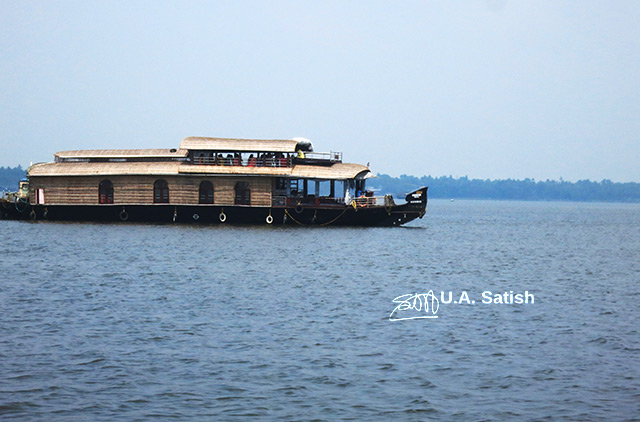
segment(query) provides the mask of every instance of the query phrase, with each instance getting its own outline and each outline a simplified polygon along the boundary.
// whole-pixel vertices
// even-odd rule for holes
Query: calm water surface
[[[461,201],[431,201],[425,218],[402,228],[298,228],[0,222],[3,235],[0,268],[0,419],[25,421],[188,420],[583,420],[638,420],[640,413],[640,205]],[[432,290],[468,294],[477,304],[440,304],[436,318],[390,322],[394,297]],[[536,302],[526,305],[480,304],[482,292],[532,292]]]

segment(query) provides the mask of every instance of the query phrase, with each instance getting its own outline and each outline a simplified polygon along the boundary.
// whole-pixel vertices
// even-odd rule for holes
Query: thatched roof
[[[178,149],[107,149],[105,150],[79,150],[63,151],[55,153],[54,156],[62,159],[75,158],[125,158],[129,157],[146,158],[163,158],[172,157],[179,158],[186,157],[188,153],[188,150]]]
[[[219,138],[195,137],[188,137],[183,139],[180,145],[180,149],[197,150],[228,151],[243,152],[279,152],[283,153],[290,152],[295,152],[298,141],[293,139],[275,140],[247,139]]]
[[[364,177],[370,170],[366,166],[358,164],[342,163],[336,163],[330,166],[298,165],[294,166],[291,173],[291,177],[326,179],[335,179],[339,180],[344,179],[351,179],[360,176]]]
[[[139,175],[196,175],[219,176],[231,175],[262,176],[275,176],[299,178],[310,178],[343,180],[357,177],[363,177],[369,173],[369,168],[358,164],[336,163],[330,166],[298,165],[292,167],[256,167],[234,166],[218,166],[196,165],[170,161],[168,162],[73,162],[47,163],[33,165],[28,171],[29,177],[44,176],[78,176]]]
[[[306,178],[329,179],[341,180],[354,178],[359,175],[363,176],[369,172],[369,169],[365,166],[357,164],[337,163],[330,166],[296,165],[293,167],[259,167],[199,165],[182,164],[178,171],[183,174],[226,175],[278,176],[296,178]]]
[[[167,162],[102,162],[98,163],[88,162],[68,162],[35,164],[28,169],[28,177],[41,176],[60,176],[125,175],[177,175],[180,162],[175,162],[169,161]]]

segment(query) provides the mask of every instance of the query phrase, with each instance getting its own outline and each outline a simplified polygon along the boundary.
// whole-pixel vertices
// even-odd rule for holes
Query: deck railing
[[[304,207],[311,206],[329,206],[344,205],[345,202],[343,197],[327,197],[323,196],[317,197],[312,196],[304,197],[292,197],[277,195],[272,197],[272,207],[295,207],[300,205]]]
[[[272,196],[272,206],[275,207],[285,207],[287,204],[287,197],[285,196]]]
[[[391,195],[386,195],[384,196],[380,196],[360,197],[351,199],[350,206],[354,204],[359,207],[374,206],[380,206],[389,207],[395,205],[395,203]]]
[[[353,198],[351,202],[356,204],[356,205],[360,207],[369,206],[384,206],[384,197],[360,197],[358,198]]]
[[[249,158],[227,157],[195,157],[193,160],[193,164],[200,165],[234,166],[255,167],[292,167],[292,157],[253,157]]]
[[[295,159],[299,163],[309,160],[309,162],[317,161],[324,162],[342,162],[342,152],[330,151],[332,152],[312,152],[304,153],[304,156],[296,154],[282,154],[287,156],[278,157],[267,154],[266,156],[258,153],[251,157],[247,157],[248,153],[244,153],[240,156],[235,155],[230,157],[223,154],[217,157],[207,156],[199,156],[197,155],[192,158],[192,164],[201,165],[235,166],[256,167],[292,167]]]
[[[345,198],[341,197],[289,197],[280,195],[278,196],[272,196],[272,207],[285,207],[304,206],[341,205],[345,205]],[[352,198],[347,205],[358,207],[374,207],[372,206],[389,207],[395,205],[391,195],[387,195],[383,196],[377,196]]]
[[[342,152],[330,151],[332,152],[310,152],[304,153],[305,159],[322,160],[338,162],[342,162]]]

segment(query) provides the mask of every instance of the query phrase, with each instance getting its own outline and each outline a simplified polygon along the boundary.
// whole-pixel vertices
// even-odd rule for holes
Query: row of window
[[[169,188],[168,184],[165,180],[159,179],[154,182],[153,203],[169,203]],[[109,180],[102,180],[99,185],[99,204],[114,204],[114,192],[113,183]],[[250,205],[250,190],[247,182],[238,182],[235,186],[235,198],[234,203],[237,205]],[[201,181],[199,188],[199,204],[214,204],[214,187],[212,183],[208,181]]]

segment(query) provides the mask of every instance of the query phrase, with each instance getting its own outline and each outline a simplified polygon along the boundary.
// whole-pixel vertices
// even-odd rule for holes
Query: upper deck
[[[301,138],[273,140],[222,138],[186,137],[177,149],[122,149],[62,151],[54,154],[55,159],[53,163],[36,164],[29,169],[29,176],[54,176],[123,175],[164,175],[177,174],[236,175],[292,177],[344,180],[364,177],[370,170],[364,165],[342,163],[342,152],[314,153],[311,141]]]

